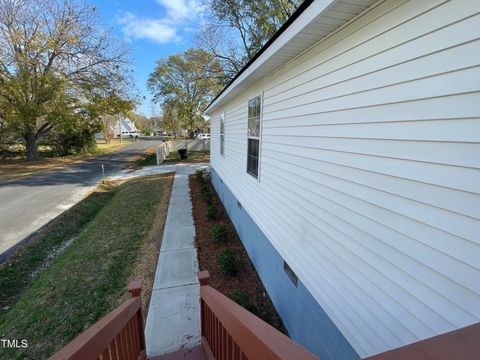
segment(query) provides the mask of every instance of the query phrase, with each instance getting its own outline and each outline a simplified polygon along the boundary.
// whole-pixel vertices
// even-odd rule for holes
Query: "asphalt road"
[[[80,163],[73,164],[57,169],[8,182],[0,182],[0,264],[13,249],[30,235],[83,198],[91,189],[97,185],[102,178],[101,166],[103,163],[106,176],[112,175],[126,166],[132,158],[148,148],[160,144],[159,139],[151,140],[146,139],[135,142],[113,153],[96,157]]]

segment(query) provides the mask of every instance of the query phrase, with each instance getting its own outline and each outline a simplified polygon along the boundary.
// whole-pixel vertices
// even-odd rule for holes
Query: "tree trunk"
[[[106,143],[106,144],[110,144],[113,136],[112,136],[111,132],[107,131],[105,131],[104,135]]]
[[[38,160],[37,140],[34,133],[33,132],[29,132],[25,137],[27,153],[27,161],[34,161]]]

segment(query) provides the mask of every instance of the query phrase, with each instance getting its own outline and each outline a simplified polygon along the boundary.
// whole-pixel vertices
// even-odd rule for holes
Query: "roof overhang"
[[[210,104],[205,113],[210,114],[223,104],[243,92],[249,87],[270,74],[318,42],[336,31],[379,0],[305,0],[292,16],[265,45],[245,66]]]

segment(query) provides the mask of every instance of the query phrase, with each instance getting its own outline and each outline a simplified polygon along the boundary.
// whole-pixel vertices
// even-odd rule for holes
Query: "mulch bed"
[[[240,290],[248,294],[251,302],[256,308],[255,315],[285,334],[285,328],[268,295],[245,249],[236,232],[235,228],[209,180],[204,181],[210,187],[212,194],[212,202],[218,209],[218,215],[215,220],[207,220],[206,213],[209,205],[202,198],[199,185],[194,175],[190,175],[189,181],[196,235],[196,243],[200,270],[208,270],[210,274],[210,285],[228,297],[232,292]],[[225,248],[232,248],[236,254],[236,259],[239,265],[239,269],[236,275],[225,275],[220,272],[217,262],[217,254]],[[219,245],[212,240],[211,229],[214,224],[223,224],[227,227],[228,241]]]

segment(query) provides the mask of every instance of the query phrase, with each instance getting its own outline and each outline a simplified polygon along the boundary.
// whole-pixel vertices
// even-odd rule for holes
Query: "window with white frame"
[[[224,150],[225,132],[224,134],[225,128],[225,124],[224,126],[225,118],[225,114],[223,113],[221,113],[220,118],[220,155],[224,156]]]
[[[247,138],[248,136],[247,171],[248,173],[258,179],[259,167],[260,143],[260,138],[261,104],[261,96],[258,96],[248,101],[248,131]]]

